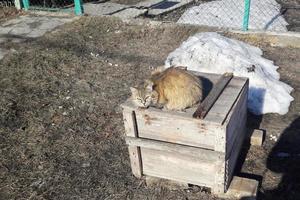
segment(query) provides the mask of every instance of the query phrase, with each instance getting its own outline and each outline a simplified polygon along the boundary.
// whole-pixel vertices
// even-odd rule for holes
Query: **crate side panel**
[[[158,177],[183,182],[204,186],[211,187],[214,185],[215,180],[216,168],[218,161],[205,161],[196,157],[191,157],[191,156],[178,153],[176,154],[164,151],[156,150],[145,148],[141,148],[141,153],[143,161],[143,166],[144,174],[146,175]],[[207,150],[203,150],[204,154]]]
[[[164,113],[153,112],[150,110],[144,110],[146,111],[136,112],[136,117],[139,137],[152,139],[174,143],[200,147],[213,150],[215,145],[215,136],[218,125],[210,124],[203,122],[203,121],[190,118],[178,117]]]
[[[231,153],[233,148],[236,149],[234,145],[236,138],[240,141],[243,142],[244,138],[246,134],[246,128],[244,124],[246,124],[247,118],[247,107],[248,87],[248,81],[247,83],[243,88],[238,98],[230,112],[224,124],[225,127],[226,125],[226,152],[227,152],[226,156],[228,157]]]
[[[234,107],[230,120],[227,126],[227,140],[226,161],[226,188],[228,187],[231,180],[233,176],[234,171],[238,158],[240,152],[246,135],[247,110],[247,95],[248,87],[245,87],[237,103]]]
[[[229,186],[231,181],[234,174],[234,171],[242,148],[243,142],[245,140],[240,140],[239,136],[238,138],[237,136],[234,143],[234,148],[231,153],[229,157],[226,161],[225,178],[225,188],[227,189]],[[235,134],[239,134],[241,130],[242,129],[246,129],[246,120],[245,120],[241,122],[241,129],[237,128],[235,131]]]

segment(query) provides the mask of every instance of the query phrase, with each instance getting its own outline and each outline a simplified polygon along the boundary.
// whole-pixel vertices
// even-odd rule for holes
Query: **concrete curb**
[[[70,12],[71,13],[63,12],[55,12],[39,11],[32,10],[25,12],[32,15],[46,16],[57,17],[76,17],[80,18],[80,16],[76,16],[74,13]]]
[[[123,22],[135,25],[159,26],[164,27],[187,27],[199,29],[199,32],[209,31],[223,33],[226,35],[233,36],[242,39],[251,41],[254,43],[265,43],[271,46],[280,47],[285,47],[300,48],[300,33],[294,32],[279,32],[249,31],[245,32],[241,31],[225,29],[219,29],[221,28],[202,26],[196,25],[180,24],[173,22],[167,22],[155,21],[148,19],[121,19]]]
[[[294,32],[272,32],[254,31],[250,31],[246,32],[240,31],[230,31],[231,33],[238,34],[242,36],[246,36],[253,39],[264,40],[264,42],[266,42],[270,43],[271,46],[286,47],[300,48],[300,33]]]

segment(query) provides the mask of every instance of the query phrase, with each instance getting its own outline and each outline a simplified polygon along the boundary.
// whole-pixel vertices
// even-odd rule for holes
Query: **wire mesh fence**
[[[216,0],[212,1],[198,1],[196,5],[190,8],[179,18],[178,22],[181,23],[202,25],[216,27],[232,29],[255,30],[282,31],[287,31],[286,25],[288,25],[282,15],[281,6],[274,0],[250,0],[229,0]]]
[[[283,16],[284,10],[281,5],[295,1],[293,0],[214,0],[176,0],[176,2],[184,1],[191,2],[185,7],[173,11],[169,14],[171,17],[176,16],[176,22],[180,23],[201,25],[213,27],[225,28],[239,30],[256,30],[279,31],[281,32],[286,31],[289,26],[288,22],[293,22],[296,20],[286,20]],[[155,5],[170,4],[173,0],[94,0],[0,0],[0,6],[7,5],[14,6],[14,1],[20,1],[24,9],[54,11],[58,10],[61,11],[74,12],[79,15],[84,13],[84,8],[93,8],[94,14],[100,15],[103,9],[107,9],[112,6],[111,3],[123,4],[132,6],[135,9],[154,9]],[[150,2],[146,5],[153,3],[153,6],[139,8],[137,2]],[[128,7],[121,7],[120,10],[122,11]],[[110,5],[105,7],[105,3],[110,3]],[[117,5],[115,12],[119,12]],[[91,2],[96,4],[88,4]]]
[[[3,7],[1,8],[6,7],[14,7],[15,5],[15,4],[14,0],[0,0],[0,8]]]
[[[68,7],[73,6],[74,2],[73,0],[30,0],[30,6],[32,7],[34,6],[46,8],[64,8]]]
[[[74,0],[22,0],[22,4],[24,9],[27,10],[37,10],[54,11],[61,11],[72,12],[74,9]]]

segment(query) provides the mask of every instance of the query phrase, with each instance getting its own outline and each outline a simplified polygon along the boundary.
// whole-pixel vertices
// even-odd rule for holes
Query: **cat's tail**
[[[157,75],[161,73],[165,70],[165,67],[164,66],[160,66],[158,67],[153,70],[152,69],[151,75],[153,76]]]

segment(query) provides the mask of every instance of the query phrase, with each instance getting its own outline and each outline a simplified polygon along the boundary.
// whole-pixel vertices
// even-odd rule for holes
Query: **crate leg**
[[[133,175],[137,177],[137,178],[141,178],[142,176],[142,167],[141,156],[140,147],[136,146],[129,146],[128,148],[131,165]],[[131,111],[128,111],[123,113],[123,118],[125,129],[126,135],[129,136],[137,138],[138,136],[136,125],[135,113]]]
[[[225,174],[225,169],[229,168],[225,165],[228,164],[224,161],[222,161],[217,164],[217,168],[218,170],[215,175],[215,179],[214,184],[211,189],[212,193],[216,194],[220,193],[224,193],[227,182],[227,178],[228,179],[226,176],[227,171]],[[224,156],[219,159],[224,160],[225,160],[225,156]]]
[[[132,172],[135,177],[140,178],[142,177],[142,167],[141,158],[140,147],[134,146],[130,146],[128,147],[130,159]]]
[[[229,187],[229,188],[226,193],[216,193],[217,196],[223,198],[232,198],[250,200],[255,200],[256,198],[258,187],[259,184],[257,180],[246,178],[234,176]]]
[[[263,144],[264,139],[265,135],[265,130],[257,129],[248,129],[248,140],[249,140],[251,145],[256,146],[262,146]]]

